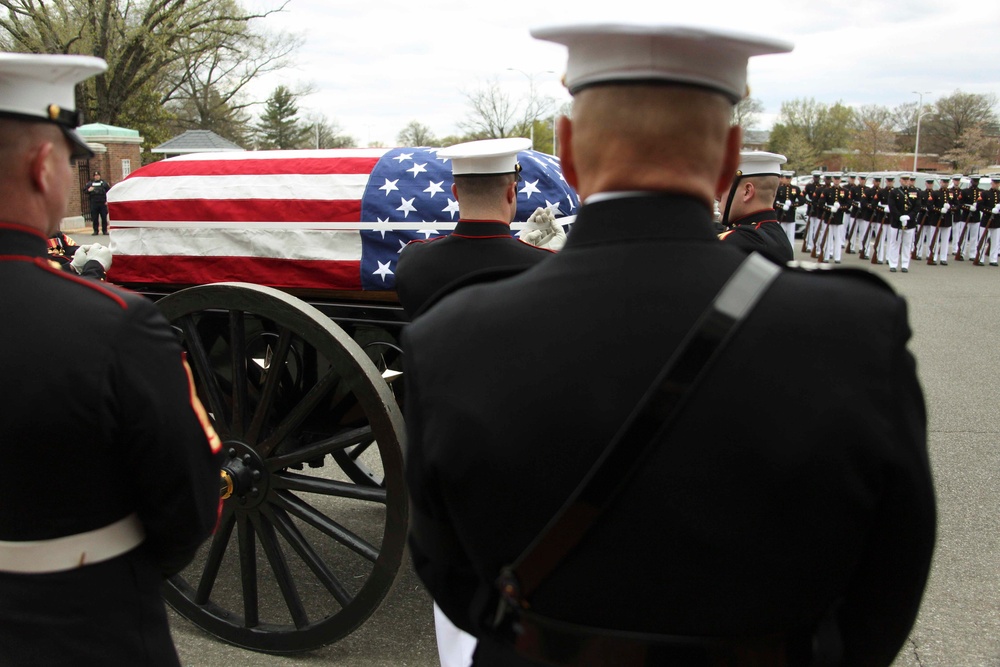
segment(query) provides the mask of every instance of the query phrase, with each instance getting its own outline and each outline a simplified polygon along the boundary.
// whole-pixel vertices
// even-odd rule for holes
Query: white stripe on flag
[[[300,200],[361,200],[369,178],[368,174],[278,174],[266,175],[205,176],[201,175],[144,177],[138,176],[120,182],[109,191],[109,202],[119,202],[199,199],[214,200],[281,199]]]
[[[170,229],[154,228],[136,228],[114,229],[110,239],[112,255],[199,256],[259,257],[303,260],[359,260],[362,253],[361,236],[356,232],[347,232],[289,229],[283,224],[280,231],[248,228],[242,225],[225,228],[190,228],[180,235]]]

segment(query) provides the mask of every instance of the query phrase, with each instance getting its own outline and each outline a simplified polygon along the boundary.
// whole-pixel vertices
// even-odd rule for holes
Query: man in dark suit
[[[176,335],[153,303],[142,296],[59,269],[48,258],[47,241],[57,233],[76,175],[72,160],[93,156],[75,130],[80,117],[73,109],[75,84],[107,68],[98,58],[0,53],[0,156],[7,168],[0,195],[9,204],[0,215],[0,309],[9,320],[0,352],[2,419],[0,423],[0,630],[0,663],[6,666],[65,665],[112,665],[179,666],[160,592],[163,578],[183,568],[215,526],[219,507],[219,441],[197,396]],[[86,257],[110,263],[110,253],[98,246]]]
[[[530,140],[521,138],[504,138],[461,143],[438,151],[438,158],[451,159],[454,181],[451,190],[458,202],[460,219],[451,235],[427,240],[410,242],[401,253],[396,272],[397,295],[404,310],[411,319],[439,295],[448,291],[450,285],[475,273],[503,268],[527,268],[551,255],[553,251],[537,247],[514,238],[509,226],[516,213],[519,176],[518,152],[530,148]]]
[[[719,235],[721,240],[749,252],[755,251],[779,265],[794,260],[794,252],[786,234],[778,222],[778,214],[773,206],[778,188],[780,165],[786,161],[785,156],[761,151],[747,151],[741,153],[740,164],[729,190],[722,216],[722,222],[728,229]]]
[[[86,190],[88,196],[90,212],[93,229],[93,235],[98,235],[99,232],[106,235],[108,232],[108,218],[107,193],[111,186],[108,182],[104,180],[99,172],[95,171],[93,175],[93,180],[87,183]]]
[[[449,619],[479,638],[474,665],[589,664],[600,665],[890,665],[916,619],[934,545],[935,504],[926,446],[926,412],[908,343],[906,303],[883,282],[864,272],[773,269],[776,279],[685,401],[667,433],[634,467],[608,507],[592,525],[587,501],[572,505],[587,533],[524,600],[524,580],[501,575],[540,534],[606,450],[655,379],[746,255],[714,237],[712,203],[726,191],[739,164],[740,130],[730,126],[731,106],[745,94],[747,57],[789,50],[785,43],[685,27],[601,25],[536,29],[534,36],[569,45],[566,85],[574,96],[572,119],[561,118],[558,131],[562,171],[584,200],[573,229],[560,253],[508,280],[467,287],[447,297],[405,330],[407,396],[407,480],[412,499],[410,545],[415,569]]]

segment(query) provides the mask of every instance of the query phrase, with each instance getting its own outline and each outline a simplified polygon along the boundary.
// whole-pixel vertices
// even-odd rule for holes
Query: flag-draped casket
[[[411,240],[448,234],[458,220],[458,206],[452,193],[451,162],[437,157],[434,147],[214,153],[195,154],[167,159],[140,168],[109,190],[110,244],[115,259],[108,279],[120,284],[178,286],[240,280],[290,290],[394,290],[394,270],[402,247]],[[557,217],[574,216],[580,200],[563,178],[557,158],[529,149],[518,154],[522,169],[514,231],[539,207],[551,207]]]

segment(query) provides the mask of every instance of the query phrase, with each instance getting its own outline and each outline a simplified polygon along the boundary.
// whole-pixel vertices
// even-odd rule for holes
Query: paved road
[[[855,255],[845,255],[844,265],[875,271],[908,298],[914,336],[911,344],[925,392],[929,416],[929,440],[939,505],[938,543],[931,578],[914,633],[894,664],[898,667],[1000,667],[1000,424],[997,386],[1000,381],[1000,345],[994,340],[1000,332],[1000,267],[974,267],[968,262],[951,262],[947,268],[914,261],[908,273],[889,273],[887,267],[859,261]],[[184,665],[192,667],[326,665],[357,667],[437,666],[429,600],[407,564],[382,608],[359,630],[343,641],[310,654],[284,657],[256,654],[220,643],[178,617],[172,616],[173,633]],[[78,236],[77,242],[107,241],[87,234]]]

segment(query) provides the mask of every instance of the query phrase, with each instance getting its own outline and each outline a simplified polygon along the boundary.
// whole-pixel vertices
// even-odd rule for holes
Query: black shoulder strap
[[[694,386],[780,272],[780,267],[752,252],[730,278],[664,367],[627,420],[561,508],[515,561],[503,569],[496,583],[502,593],[494,625],[499,626],[509,613],[528,607],[528,598],[580,541],[609,505],[616,494],[642,462],[645,456],[669,429]]]

